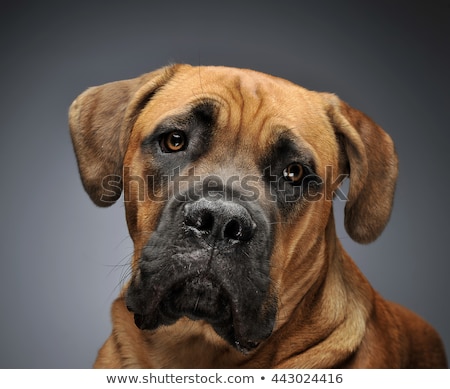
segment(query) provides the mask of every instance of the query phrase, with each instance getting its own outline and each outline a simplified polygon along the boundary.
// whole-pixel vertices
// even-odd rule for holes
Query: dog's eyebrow
[[[304,145],[299,137],[295,135],[292,129],[286,128],[281,128],[276,131],[276,135],[273,137],[269,151],[270,158],[272,161],[281,159],[301,162],[306,164],[312,168],[315,168],[315,161],[312,152]]]
[[[180,112],[164,118],[154,127],[154,129],[142,142],[143,146],[150,144],[159,136],[169,130],[186,130],[193,125],[199,124],[203,127],[211,128],[215,120],[217,112],[217,104],[208,100],[203,100],[203,101],[192,103]]]
[[[190,123],[195,120],[200,122],[203,124],[211,124],[213,121],[215,113],[215,110],[211,103],[206,102],[202,102],[197,104],[189,106],[182,112],[166,118],[157,126],[172,127],[176,128],[180,126],[184,126]]]

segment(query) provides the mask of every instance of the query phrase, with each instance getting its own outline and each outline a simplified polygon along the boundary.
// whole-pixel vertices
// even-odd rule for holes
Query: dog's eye
[[[161,148],[163,152],[168,153],[176,152],[181,151],[185,149],[187,144],[187,139],[186,134],[182,131],[178,130],[174,130],[162,136],[160,143]]]
[[[290,164],[283,170],[283,176],[285,180],[290,182],[294,184],[299,184],[304,176],[304,169],[302,165],[299,163],[295,162]]]

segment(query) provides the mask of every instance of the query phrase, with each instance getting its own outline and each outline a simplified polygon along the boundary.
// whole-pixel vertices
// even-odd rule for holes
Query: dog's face
[[[333,166],[338,159],[334,148],[316,150],[306,139],[317,144],[336,142],[334,133],[329,123],[318,123],[323,130],[316,134],[300,133],[299,128],[309,129],[315,125],[307,120],[316,112],[299,112],[295,115],[280,112],[280,105],[292,113],[302,97],[299,88],[279,84],[266,77],[261,80],[252,76],[204,70],[200,73],[183,74],[185,79],[167,84],[142,111],[134,126],[125,160],[125,199],[130,230],[137,248],[136,267],[127,298],[129,309],[134,312],[137,325],[143,329],[154,329],[161,325],[171,324],[184,316],[194,320],[207,320],[223,338],[242,349],[251,349],[271,333],[277,310],[277,293],[273,279],[280,276],[273,264],[282,266],[294,242],[288,241],[274,250],[275,235],[284,223],[285,237],[290,229],[297,230],[302,217],[310,207],[330,207],[330,201],[312,201],[320,196],[325,197],[324,166]],[[275,94],[280,96],[275,102],[270,97]],[[132,177],[145,178],[134,183]]]
[[[390,138],[369,119],[331,95],[309,91],[286,81],[252,71],[224,68],[194,68],[182,65],[164,69],[138,78],[88,90],[71,107],[72,135],[85,188],[98,205],[108,205],[116,200],[123,189],[128,227],[135,246],[131,279],[125,299],[141,330],[154,330],[163,325],[171,325],[183,317],[208,323],[218,335],[243,352],[253,349],[289,316],[289,312],[314,283],[319,282],[328,265],[324,242],[333,237],[332,198],[343,178],[351,174],[346,215],[346,228],[355,241],[366,242],[375,239],[383,229],[390,212],[396,173],[396,158]]]

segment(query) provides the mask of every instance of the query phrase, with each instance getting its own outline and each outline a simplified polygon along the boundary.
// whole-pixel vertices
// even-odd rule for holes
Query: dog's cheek
[[[126,154],[123,172],[123,190],[127,224],[130,234],[135,246],[135,250],[142,249],[149,238],[150,234],[155,228],[164,203],[164,194],[160,194],[161,188],[158,171],[154,168],[154,162],[151,156],[146,155],[142,153],[138,140],[134,139]]]
[[[137,204],[135,203],[129,202],[125,202],[126,216],[126,220],[129,232],[130,235],[135,245],[136,245],[137,234],[138,216]]]
[[[151,235],[156,229],[161,212],[160,205],[147,200],[148,201],[133,201],[126,204],[126,215],[129,232],[134,244],[135,254],[136,255],[140,256],[141,252],[146,245]]]

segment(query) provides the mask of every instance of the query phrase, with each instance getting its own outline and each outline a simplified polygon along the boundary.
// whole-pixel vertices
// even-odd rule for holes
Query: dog
[[[396,152],[391,138],[367,116],[330,93],[313,92],[283,79],[251,70],[174,64],[135,78],[89,88],[74,101],[69,110],[69,125],[80,174],[86,192],[97,206],[110,206],[123,194],[127,224],[134,246],[130,278],[112,306],[113,331],[98,353],[95,368],[446,368],[446,354],[438,333],[424,320],[400,305],[382,299],[360,272],[337,238],[333,213],[333,197],[342,195],[341,182],[349,178],[345,210],[345,229],[353,240],[366,245],[380,236],[391,214],[398,168]]]

